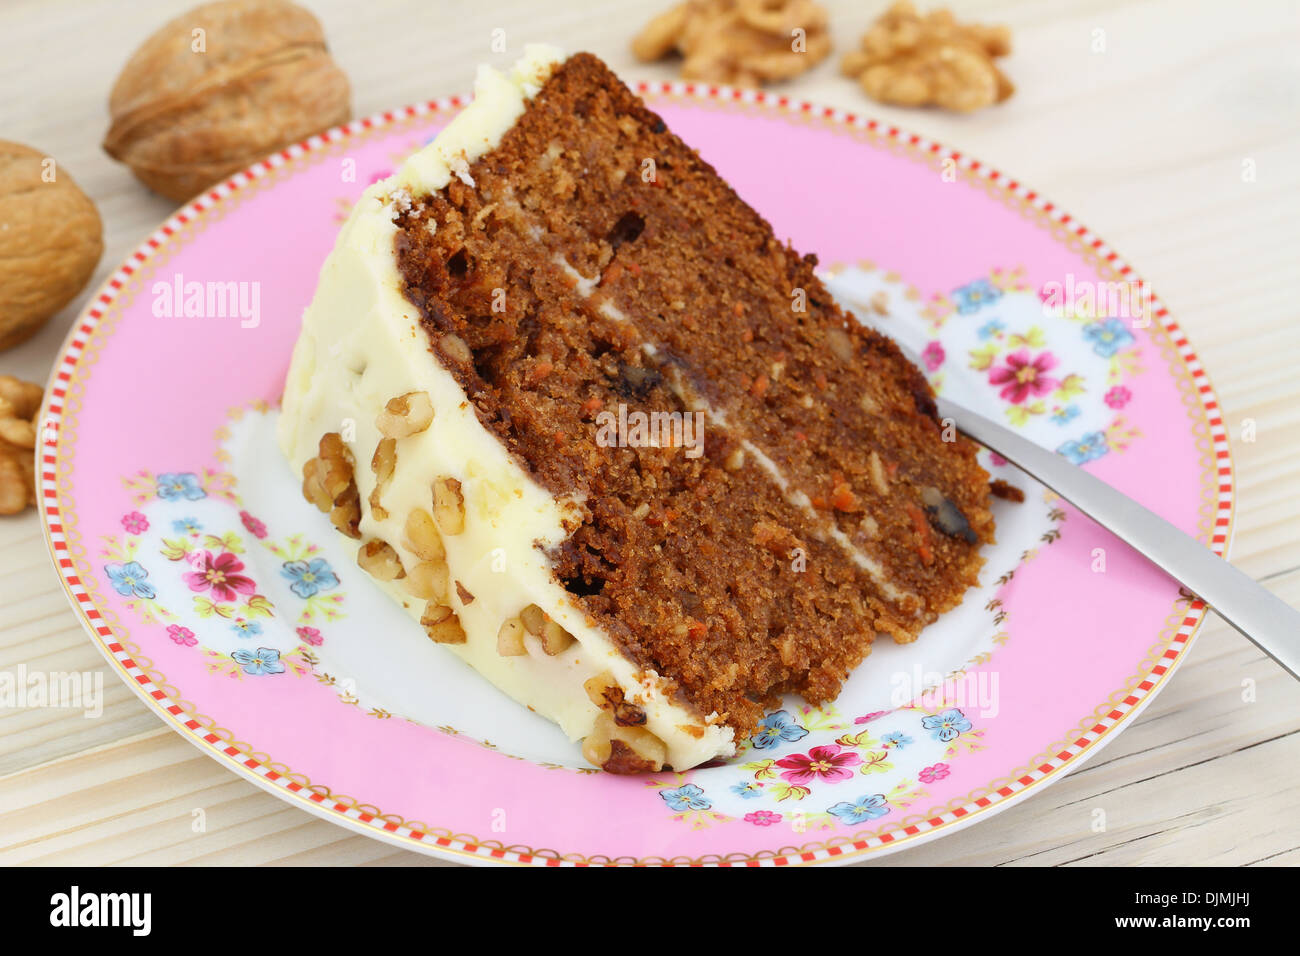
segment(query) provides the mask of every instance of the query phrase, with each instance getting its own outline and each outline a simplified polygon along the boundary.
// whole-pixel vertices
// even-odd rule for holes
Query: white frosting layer
[[[461,481],[466,509],[464,533],[443,538],[452,579],[474,597],[466,604],[452,585],[451,603],[468,638],[464,645],[445,645],[514,699],[556,722],[575,741],[589,734],[599,713],[581,686],[592,675],[608,671],[624,690],[626,699],[646,710],[647,728],[666,743],[669,764],[680,770],[734,751],[732,729],[708,722],[664,693],[656,674],[644,674],[568,599],[543,551],[565,540],[565,516],[572,517],[579,502],[559,499],[538,485],[478,419],[464,391],[431,352],[417,311],[404,296],[394,254],[395,214],[412,198],[444,188],[454,175],[469,182],[468,165],[499,143],[562,56],[552,47],[531,46],[509,76],[481,66],[473,100],[430,145],[412,156],[393,177],[370,186],[358,202],[323,267],[314,300],[305,313],[284,392],[278,439],[296,474],[316,453],[322,434],[339,432],[356,459],[355,478],[362,502],[361,537],[389,542],[408,569],[420,560],[404,545],[404,518],[415,507],[431,510],[433,479],[446,475]],[[436,411],[426,431],[397,441],[397,467],[381,498],[388,517],[379,521],[366,504],[376,480],[369,463],[381,436],[375,418],[391,398],[413,391],[428,392]],[[500,656],[495,645],[500,625],[535,603],[578,640],[557,656],[547,656],[530,635],[527,656]],[[418,621],[425,606],[394,582],[381,585]]]

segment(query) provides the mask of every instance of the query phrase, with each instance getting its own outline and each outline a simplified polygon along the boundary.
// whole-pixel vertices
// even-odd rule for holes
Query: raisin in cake
[[[474,102],[395,174],[364,192],[325,264],[293,356],[280,419],[280,442],[310,498],[358,545],[358,561],[427,631],[517,701],[560,724],[591,762],[615,772],[688,768],[731,752],[784,693],[828,701],[881,634],[907,643],[977,582],[980,546],[993,538],[987,477],[966,440],[945,441],[926,379],[889,341],[839,309],[813,271],[817,261],[778,241],[768,224],[594,56],[533,47],[510,75],[481,69]]]

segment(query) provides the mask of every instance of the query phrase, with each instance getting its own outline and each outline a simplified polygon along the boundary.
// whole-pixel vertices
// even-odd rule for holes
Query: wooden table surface
[[[960,14],[1012,26],[1016,48],[1005,67],[1020,89],[1006,105],[968,117],[872,106],[829,60],[785,88],[791,95],[878,116],[973,154],[1033,185],[1105,238],[1152,283],[1188,334],[1219,394],[1234,448],[1237,506],[1233,562],[1295,606],[1300,599],[1300,134],[1300,6],[1280,0],[1233,6],[1207,1],[996,0],[955,4]],[[103,671],[106,708],[98,720],[60,709],[0,710],[0,864],[446,864],[366,838],[289,806],[228,772],[165,727],[107,668],[72,613],[52,568],[36,515],[0,519],[0,670]],[[949,837],[865,865],[990,864],[1300,864],[1300,687],[1243,638],[1211,616],[1177,675],[1134,725],[1077,772],[1020,805]],[[173,209],[100,151],[109,88],[134,46],[189,4],[156,0],[5,0],[0,5],[0,138],[27,143],[58,159],[96,201],[106,224],[106,249],[91,289]],[[356,115],[468,89],[475,63],[508,59],[534,39],[593,51],[631,79],[670,79],[672,67],[635,64],[628,39],[665,1],[549,0],[305,0],[323,21],[336,58],[352,79]],[[0,354],[0,371],[44,382],[61,341],[86,297],[85,293],[27,344]],[[829,1],[837,56],[853,44],[885,0]],[[504,29],[509,55],[493,56],[489,39]],[[191,812],[206,810],[207,833],[191,833]],[[1106,811],[1106,831],[1092,832],[1095,808]],[[1256,682],[1255,702],[1241,699],[1246,679]],[[1241,440],[1246,422],[1253,422],[1256,440]]]

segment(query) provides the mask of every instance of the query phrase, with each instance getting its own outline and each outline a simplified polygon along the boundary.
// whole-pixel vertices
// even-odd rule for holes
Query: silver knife
[[[1172,576],[1217,612],[1223,619],[1286,669],[1293,677],[1300,678],[1300,613],[1178,528],[1063,457],[962,406],[940,397],[936,400],[940,418],[949,419],[959,431],[1020,467]]]

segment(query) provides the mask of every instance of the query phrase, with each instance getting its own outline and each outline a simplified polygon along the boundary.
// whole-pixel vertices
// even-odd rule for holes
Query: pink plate
[[[289,802],[374,837],[457,860],[520,863],[794,864],[866,858],[945,833],[1005,807],[1072,770],[1130,722],[1183,658],[1206,609],[1109,535],[1005,463],[985,455],[991,472],[1028,492],[1024,504],[998,503],[999,543],[990,548],[981,588],[909,647],[879,646],[832,705],[812,708],[790,699],[724,765],[625,779],[587,771],[574,744],[484,683],[380,597],[325,519],[304,502],[272,439],[276,405],[301,316],[338,226],[358,193],[440,129],[462,102],[452,98],[362,120],[291,148],[218,186],[177,213],[113,275],[72,329],[50,383],[44,413],[41,505],[51,549],[74,606],[111,665],[175,730],[226,766]],[[966,156],[871,120],[758,94],[658,83],[640,91],[798,249],[819,254],[834,294],[918,351],[939,390],[976,405],[1088,468],[1224,554],[1232,524],[1232,470],[1222,419],[1210,385],[1181,330],[1110,247],[1030,189]]]

